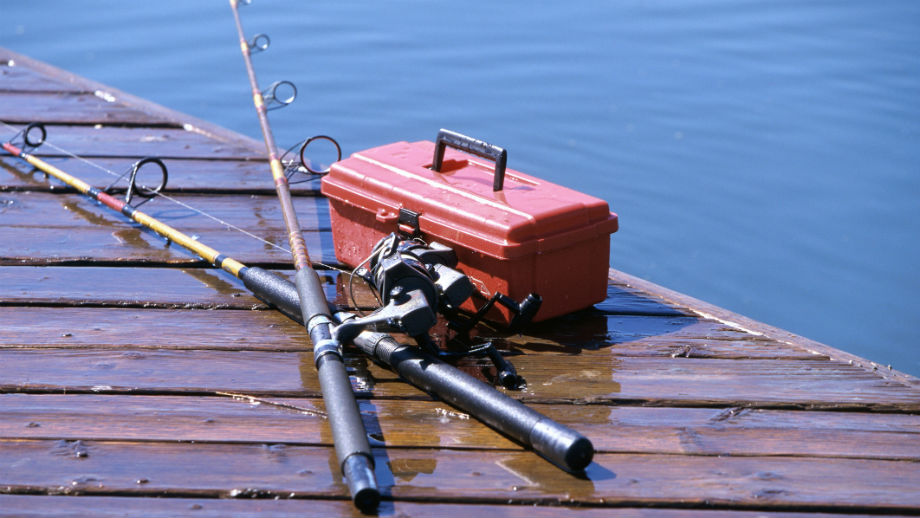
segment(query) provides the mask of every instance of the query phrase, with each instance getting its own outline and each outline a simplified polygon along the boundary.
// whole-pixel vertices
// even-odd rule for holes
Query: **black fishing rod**
[[[579,433],[552,420],[479,380],[429,354],[417,347],[401,344],[389,335],[363,330],[353,340],[354,345],[376,360],[389,366],[412,384],[470,414],[500,432],[531,448],[561,468],[573,472],[580,472],[590,464],[594,453],[592,443]],[[2,148],[81,193],[126,216],[242,280],[245,286],[259,298],[271,304],[296,321],[303,322],[298,290],[293,284],[259,267],[248,266],[218,251],[95,187],[24,151],[22,147],[36,147],[42,144],[46,136],[45,127],[33,123],[22,132],[24,143],[21,147],[8,142],[2,144]],[[353,319],[352,314],[336,312],[335,319],[340,323]],[[32,129],[38,129],[42,136],[36,140],[29,137]]]
[[[351,342],[369,356],[391,368],[412,384],[470,414],[494,429],[533,449],[559,467],[574,473],[582,472],[592,461],[594,449],[590,440],[574,430],[556,422],[479,380],[418,347],[400,343],[388,334],[362,330]],[[251,266],[249,276],[259,276],[258,287],[249,287],[257,296],[273,305],[292,319],[298,319],[297,290],[292,283],[273,274]],[[356,318],[353,313],[339,312],[334,315],[341,326]]]
[[[354,504],[364,512],[376,509],[380,497],[374,473],[374,461],[345,367],[339,342],[332,332],[333,322],[318,276],[312,267],[300,226],[293,205],[287,178],[277,152],[277,148],[268,120],[265,100],[260,90],[251,59],[250,46],[245,37],[238,9],[239,0],[229,0],[231,6],[256,110],[267,151],[269,163],[289,240],[293,262],[296,270],[295,278],[302,321],[307,328],[314,345],[314,359],[326,408],[329,418],[340,468],[346,479]]]

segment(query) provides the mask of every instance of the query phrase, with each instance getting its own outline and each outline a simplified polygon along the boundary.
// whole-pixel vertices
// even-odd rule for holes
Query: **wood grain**
[[[890,365],[884,366],[844,351],[769,325],[719,307],[618,270],[610,269],[608,278],[611,283],[619,287],[635,290],[646,293],[647,297],[678,308],[683,308],[691,313],[717,319],[729,323],[753,335],[764,336],[783,342],[792,344],[805,350],[872,371],[885,378],[896,382],[920,387],[920,378],[893,369]]]
[[[177,127],[176,123],[132,108],[113,98],[87,93],[67,92],[63,93],[6,91],[0,98],[0,119],[8,123],[28,124],[34,121],[41,121],[47,124],[129,124],[136,125]]]
[[[139,262],[154,264],[177,264],[199,262],[192,254],[177,246],[167,246],[165,239],[125,217],[80,195],[33,192],[0,192],[0,216],[5,221],[0,233],[0,242],[7,243],[0,251],[0,264],[59,264],[63,262],[96,261],[104,263]],[[267,195],[232,196],[196,195],[174,195],[179,204],[161,198],[143,205],[142,211],[189,235],[196,236],[207,245],[242,261],[260,264],[271,263],[290,264],[287,251],[287,234],[274,197]],[[310,230],[303,232],[312,255],[319,261],[334,262],[329,220],[325,199],[316,197],[297,197],[295,206]],[[234,226],[282,248],[275,248],[226,225]],[[212,217],[206,217],[187,206],[206,212]]]
[[[172,110],[103,84],[88,79],[4,48],[0,47],[0,62],[8,66],[11,60],[18,67],[28,69],[38,75],[42,76],[42,80],[52,83],[64,83],[76,91],[87,92],[100,91],[134,108],[171,121],[207,137],[225,142],[232,142],[236,145],[247,148],[254,153],[264,157],[264,146],[261,142],[203,120]]]
[[[662,406],[725,406],[823,408],[920,412],[920,395],[916,389],[892,383],[856,367],[824,360],[716,360],[710,359],[613,357],[603,350],[570,357],[549,358],[544,355],[521,355],[513,358],[517,369],[529,381],[525,390],[513,394],[524,401],[587,404],[641,403]],[[0,361],[7,367],[0,375],[1,391],[72,391],[184,393],[242,392],[261,395],[319,395],[310,353],[206,350],[107,350],[14,348],[0,350]],[[386,398],[421,397],[422,393],[401,383],[392,372],[377,366],[357,355],[348,359],[354,388],[363,394]],[[491,367],[467,360],[463,370],[487,380]],[[552,367],[564,363],[565,370]]]
[[[51,304],[167,307],[242,308],[248,309],[261,304],[232,275],[214,269],[190,268],[185,269],[157,268],[142,269],[85,267],[81,268],[55,267],[8,267],[0,267],[0,300],[7,304]],[[156,293],[157,302],[151,302],[151,293]]]
[[[12,244],[0,251],[0,265],[41,266],[63,265],[97,267],[116,265],[139,265],[155,267],[192,265],[205,266],[209,264],[178,245],[169,245],[166,240],[150,230],[127,223],[119,223],[112,228],[96,227],[69,233],[66,229],[47,227],[33,229],[0,227],[0,241]],[[273,267],[285,267],[291,263],[289,252],[265,244],[234,230],[224,229],[197,230],[185,228],[186,234],[198,237],[200,241],[225,254],[246,264]],[[314,261],[335,264],[330,234],[304,231],[304,238]],[[262,234],[262,238],[286,248],[285,233],[269,231]],[[156,298],[155,291],[151,291],[151,297]],[[134,275],[144,275],[140,271]]]
[[[177,194],[171,197],[179,203],[164,199],[157,199],[143,204],[140,210],[157,219],[182,231],[226,229],[224,224],[202,215],[196,209],[260,236],[277,232],[284,228],[276,197],[272,195],[250,195],[242,196],[191,194]],[[26,229],[20,239],[28,240],[31,229],[50,227],[65,232],[82,232],[101,228],[111,231],[139,226],[130,219],[84,196],[75,194],[55,194],[39,192],[8,192],[1,195],[0,211],[5,227]],[[331,228],[326,198],[317,197],[294,197],[294,205],[299,217],[305,221],[305,232],[329,232]],[[253,239],[253,246],[260,245]]]
[[[123,348],[142,349],[207,349],[285,351],[308,351],[312,350],[305,328],[276,311],[228,310],[176,310],[145,308],[0,306],[0,329],[4,330],[0,348],[23,347],[39,347],[89,349]],[[259,302],[252,298],[249,302],[255,305]]]
[[[763,410],[734,408],[612,407],[593,405],[536,405],[532,408],[588,436],[598,452],[701,455],[831,457],[920,461],[920,415]],[[314,398],[284,398],[137,396],[81,394],[0,394],[0,438],[101,440],[180,441],[307,444],[332,446],[322,400]],[[367,399],[358,401],[371,442],[379,446],[466,449],[493,449],[518,450],[522,447],[480,423],[477,419],[437,401]]]
[[[34,155],[44,157],[61,157],[73,154],[84,158],[154,156],[166,159],[177,158],[202,158],[206,157],[210,160],[231,159],[245,159],[262,160],[265,153],[257,153],[249,146],[218,140],[208,135],[183,129],[165,128],[97,126],[73,126],[63,125],[47,127],[48,136],[45,144],[33,152]],[[25,125],[11,124],[19,129]]]
[[[586,311],[579,315],[560,318],[528,327],[521,335],[505,336],[503,343],[529,351],[577,354],[584,350],[609,348],[612,354],[647,356],[651,355],[692,358],[733,358],[818,359],[820,356],[791,345],[756,337],[717,321],[685,316],[643,316],[631,314],[603,313]],[[623,293],[623,306],[632,305],[628,299],[634,295]]]
[[[36,515],[51,518],[221,518],[231,516],[241,518],[324,518],[335,516],[362,518],[367,516],[356,510],[353,505],[342,500],[296,499],[265,499],[239,498],[235,499],[134,497],[5,495],[0,493],[0,517],[18,517]],[[718,518],[828,518],[840,516],[835,514],[798,512],[717,510],[713,509],[670,509],[664,508],[552,506],[446,503],[426,501],[383,501],[376,515],[382,517],[437,517],[504,516],[515,518],[572,517],[637,518],[655,517],[670,518],[713,517]],[[847,518],[865,518],[873,515],[847,514]]]
[[[253,296],[238,279],[226,272],[212,268],[139,268],[86,266],[78,268],[62,266],[33,267],[28,266],[0,266],[0,304],[8,306],[23,305],[99,306],[161,308],[249,309],[269,307]],[[318,270],[327,299],[344,306],[348,303],[344,290],[345,278],[335,271]],[[358,302],[366,301],[371,296],[359,286],[355,291],[359,295]],[[271,270],[282,277],[290,277],[292,271]]]
[[[268,172],[268,162],[261,160],[229,160],[213,161],[189,159],[164,160],[170,174],[165,192],[183,192],[257,194],[274,195],[274,187]],[[45,161],[92,185],[103,187],[112,183],[114,178],[107,170],[121,175],[143,156],[121,158],[94,158],[91,163],[68,157],[50,157]],[[43,173],[33,170],[31,165],[4,155],[0,160],[0,191],[21,190],[57,192],[69,189],[56,181],[50,181]],[[309,180],[289,185],[294,195],[318,193],[320,185],[319,177],[298,176],[294,179]],[[123,192],[125,185],[124,179],[116,188]]]
[[[920,392],[915,388],[888,381],[869,371],[845,363],[822,360],[729,360],[698,358],[637,358],[581,354],[566,362],[566,368],[563,372],[546,361],[539,362],[526,355],[515,359],[515,364],[530,382],[524,399],[534,396],[541,400],[570,400],[573,392],[584,394],[583,401],[631,401],[651,399],[666,402],[691,402],[695,405],[735,404],[739,406],[775,405],[814,408],[865,408],[916,411],[920,408]]]
[[[0,91],[5,95],[11,92],[26,92],[30,93],[43,92],[56,92],[87,93],[87,89],[77,87],[66,82],[48,76],[23,66],[9,66],[8,58],[0,57]]]
[[[626,454],[600,454],[587,469],[584,478],[564,474],[547,462],[533,462],[531,452],[481,451],[472,456],[463,451],[391,448],[375,451],[377,478],[383,492],[397,499],[418,499],[483,503],[507,502],[552,504],[578,501],[598,505],[673,504],[790,509],[841,510],[859,511],[867,507],[896,512],[920,506],[920,471],[913,462],[854,459],[809,459],[762,457],[723,457],[714,462],[712,457]],[[17,440],[0,442],[0,463],[12,467],[0,474],[0,485],[9,492],[40,491],[69,494],[115,494],[203,496],[274,495],[342,498],[348,489],[329,470],[335,462],[332,448],[310,446],[191,443]],[[871,479],[861,476],[871,471]]]
[[[170,349],[286,350],[302,350],[302,326],[275,311],[243,311],[177,310],[149,308],[67,307],[15,306],[0,306],[0,327],[5,331],[0,347],[109,348]],[[569,338],[545,333],[538,337],[529,334],[511,336],[494,341],[498,347],[514,354],[545,355],[556,358],[559,354],[576,355],[587,349],[607,348],[611,355],[619,356],[740,359],[745,358],[786,359],[817,359],[821,358],[778,342],[738,340],[719,323],[701,320],[687,321],[681,329],[674,326],[669,317],[612,316],[607,317],[609,326],[624,333],[606,344],[592,346],[587,340],[581,345],[559,342]],[[341,277],[324,272],[323,278],[335,277],[336,288],[329,287],[330,299],[347,306]],[[232,294],[220,302],[239,309],[260,304],[254,299],[240,300]],[[366,302],[369,295],[359,292],[358,300]],[[155,335],[148,333],[152,328],[157,330]]]

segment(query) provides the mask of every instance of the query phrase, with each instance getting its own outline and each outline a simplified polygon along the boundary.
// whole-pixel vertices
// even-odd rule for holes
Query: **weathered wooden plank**
[[[583,312],[576,316],[563,317],[528,327],[522,335],[510,336],[504,339],[505,343],[529,351],[549,351],[571,354],[576,354],[585,349],[610,348],[612,353],[619,355],[664,355],[676,357],[789,358],[815,359],[819,356],[792,346],[750,335],[721,322],[686,316],[643,316]],[[627,299],[634,295],[624,293],[617,295],[624,299],[624,305],[629,304]]]
[[[525,334],[506,337],[498,346],[533,354],[553,354],[576,355],[587,349],[608,349],[613,356],[658,356],[704,358],[756,358],[817,359],[821,357],[787,344],[752,337],[730,326],[692,317],[650,317],[596,313],[579,319],[563,318],[529,328]],[[7,304],[104,305],[108,306],[258,308],[266,307],[250,295],[234,277],[224,273],[206,269],[134,268],[97,267],[76,269],[63,267],[0,267],[0,300]],[[340,306],[351,306],[346,276],[327,270],[323,274],[328,298]],[[164,329],[177,329],[180,336],[185,332],[185,322],[199,316],[165,313],[153,316]],[[83,318],[83,313],[51,312],[46,318],[62,327],[74,327],[73,320]],[[375,300],[362,282],[354,282],[355,301],[362,307],[372,306]],[[16,329],[18,317],[30,322],[30,317],[19,317],[8,308],[5,319],[10,329]],[[225,316],[209,316],[200,325],[209,326]],[[271,258],[284,265],[287,259],[280,250]],[[121,324],[127,330],[134,329],[133,320],[126,320]],[[173,260],[194,261],[192,257],[183,253]],[[86,318],[107,318],[90,311]],[[107,343],[114,345],[124,337],[113,337]],[[32,334],[29,339],[41,340],[42,334]],[[133,315],[142,322],[151,322],[148,318]],[[146,346],[129,340],[125,345]],[[166,253],[176,253],[170,248],[159,248]],[[157,239],[139,231],[140,237]],[[244,251],[238,258],[249,259]],[[145,289],[152,285],[158,286],[156,290]],[[54,342],[36,340],[36,344]],[[232,246],[221,250],[234,250]]]
[[[920,415],[761,410],[747,409],[612,407],[593,405],[536,405],[532,408],[589,436],[598,452],[752,456],[804,456],[920,460]],[[0,438],[233,442],[316,444],[332,446],[322,401],[314,398],[236,398],[108,395],[0,394]],[[520,446],[472,418],[441,402],[404,400],[359,400],[368,435],[380,446],[467,449],[520,449]]]
[[[100,92],[138,110],[142,110],[155,116],[172,121],[195,132],[223,142],[231,142],[238,146],[247,148],[255,155],[264,156],[264,147],[260,142],[205,121],[166,108],[111,87],[79,76],[4,48],[0,48],[0,63],[4,63],[8,66],[10,61],[14,62],[16,67],[26,68],[48,81],[59,82],[70,85],[78,91],[93,92]]]
[[[9,124],[26,124],[37,121],[47,124],[126,124],[150,126],[165,126],[178,127],[176,123],[130,107],[105,94],[83,93],[61,93],[6,91],[0,97],[0,119]]]
[[[0,266],[0,302],[6,305],[95,305],[118,306],[251,309],[267,307],[247,290],[238,279],[225,272],[211,268],[140,268],[84,267],[77,268],[52,266],[46,267]],[[337,293],[336,274],[320,271],[327,297],[335,302]]]
[[[264,153],[260,154],[254,151],[250,146],[219,140],[194,130],[166,128],[145,128],[102,126],[73,126],[63,125],[47,127],[48,136],[45,144],[32,153],[38,156],[60,157],[72,154],[84,157],[120,157],[157,156],[163,158],[199,158],[212,160],[227,159],[264,159]],[[24,125],[11,124],[20,130]]]
[[[211,311],[140,308],[58,307],[0,306],[0,327],[4,332],[0,347],[189,349],[270,350],[304,350],[302,327],[276,311]],[[662,333],[655,331],[668,325],[664,317],[609,316],[609,325],[626,330],[632,327],[632,335],[620,340],[610,340],[609,354],[621,356],[814,359],[818,357],[783,344],[749,340],[732,340],[732,335],[723,331],[721,324],[709,321],[694,321],[677,330],[672,326]],[[547,334],[539,338],[526,335],[515,336],[495,342],[499,347],[520,354],[556,356],[560,353],[573,355],[590,346],[562,345]],[[336,284],[334,301],[341,305],[348,305],[344,288]],[[369,295],[360,292],[359,303],[367,302]],[[240,300],[229,300],[227,304],[239,304]],[[157,329],[155,336],[148,333],[149,329]],[[189,340],[189,334],[194,332],[195,340]]]
[[[250,296],[238,281],[228,274],[204,269],[92,267],[77,269],[59,266],[0,266],[0,301],[9,304],[101,305],[118,306],[173,307],[177,306],[247,308],[264,306]],[[686,335],[676,334],[680,327],[672,321],[650,318],[616,331],[628,321],[599,313],[581,320],[560,319],[528,330],[531,336],[509,339],[531,350],[551,350],[567,352],[616,344],[625,355],[630,344],[642,338],[668,334],[669,344],[657,354],[702,356],[719,354],[718,350],[734,355],[781,357],[785,355],[802,356],[803,352],[769,345],[760,355],[755,350],[761,344],[752,344],[749,352],[731,352],[731,344],[706,343],[710,339],[743,340],[745,336],[726,326],[695,331]],[[156,265],[202,263],[199,259],[177,247],[166,247],[163,239],[145,230],[128,228],[116,233],[105,233],[104,240],[123,240],[131,244],[130,250],[138,253],[120,252],[125,255],[106,260]],[[290,261],[285,252],[265,247],[258,251],[251,250],[248,237],[228,231],[212,242],[220,250],[247,263],[273,263],[286,266]],[[96,261],[106,246],[77,241],[65,254],[38,259],[43,264]],[[342,306],[351,306],[347,278],[332,271],[322,272],[329,299]],[[305,233],[313,260],[335,265],[328,233]],[[375,305],[373,296],[362,282],[356,281],[353,286],[356,301],[361,308]],[[30,250],[21,251],[6,258],[0,250],[0,263],[14,264],[36,260],[22,257]],[[700,339],[686,344],[669,341],[670,337]],[[71,237],[64,233],[56,238],[69,243]],[[644,345],[634,344],[642,355]],[[157,286],[156,290],[144,289],[145,286]],[[6,231],[0,226],[0,238]],[[92,232],[84,231],[80,235],[84,237]],[[114,250],[128,249],[113,245]],[[38,249],[33,252],[41,256],[42,250]]]
[[[880,376],[896,382],[910,384],[920,387],[920,379],[893,369],[889,366],[883,366],[852,354],[738,314],[634,276],[611,268],[608,277],[611,283],[623,288],[636,290],[645,293],[647,297],[658,300],[664,304],[686,309],[694,314],[701,315],[728,323],[755,336],[762,336],[792,344],[802,349],[875,372]]]
[[[274,194],[274,186],[268,172],[268,161],[250,160],[224,160],[214,161],[187,159],[164,160],[169,172],[166,192],[215,192],[253,194]],[[95,158],[90,162],[73,158],[49,157],[46,161],[92,185],[103,187],[111,184],[114,179],[111,173],[123,174],[142,156],[123,158]],[[0,190],[66,191],[62,183],[46,178],[44,174],[23,161],[6,156],[0,158]],[[289,185],[293,194],[319,193],[320,176],[296,175],[293,179],[299,182]],[[124,191],[125,180],[115,188]]]
[[[0,300],[8,304],[62,304],[73,305],[100,304],[120,306],[139,305],[183,307],[223,307],[250,308],[260,304],[242,285],[238,280],[224,272],[211,269],[192,268],[180,269],[162,268],[134,270],[134,275],[127,276],[119,275],[125,269],[84,267],[80,268],[54,267],[0,267],[0,285],[4,286]],[[150,295],[152,291],[157,293],[158,304],[149,304]]]
[[[920,411],[920,393],[913,387],[892,383],[854,366],[823,360],[731,360],[617,357],[602,351],[574,356],[519,355],[513,358],[519,372],[528,380],[527,388],[513,395],[529,402],[564,402],[606,404],[631,401],[662,406],[723,406],[786,407]],[[7,368],[0,375],[0,391],[89,391],[197,393],[238,392],[261,395],[319,396],[310,352],[130,350],[39,349],[15,348],[0,350],[0,360]],[[420,392],[396,380],[396,375],[356,355],[348,359],[356,391],[382,398],[423,396]],[[492,367],[467,360],[463,370],[487,380]]]
[[[9,66],[8,59],[0,58],[0,91],[5,95],[10,92],[51,92],[92,93],[85,89],[48,76],[26,67],[20,66]]]
[[[276,311],[214,310],[173,310],[149,308],[41,307],[0,306],[0,327],[3,331],[0,348],[23,347],[79,348],[196,349],[309,351],[313,348],[304,327]]]
[[[789,345],[752,337],[730,326],[690,317],[653,317],[610,315],[598,313],[577,319],[564,318],[530,328],[525,335],[507,337],[501,346],[536,353],[578,354],[584,349],[608,348],[615,355],[733,358],[786,358],[815,359],[821,357]],[[36,268],[16,267],[0,267],[0,299],[9,304],[49,304],[174,307],[179,306],[245,308],[262,307],[232,276],[205,269],[179,270],[156,268],[142,270],[104,267],[81,270],[59,267]],[[328,297],[339,305],[348,306],[347,277],[324,271]],[[374,299],[362,282],[356,282],[354,288],[357,303],[364,307],[374,304]],[[68,326],[66,312],[47,317],[61,319],[61,327]],[[280,250],[272,258],[282,265],[287,260]],[[180,252],[179,259],[165,260],[194,261],[191,256]],[[158,286],[158,290],[142,290],[144,284]],[[204,282],[190,284],[189,274]],[[219,289],[202,294],[212,284]],[[159,239],[139,231],[141,237]],[[245,260],[249,257],[243,251],[238,257]],[[172,249],[162,248],[163,253],[175,253]],[[230,293],[219,290],[232,287]],[[168,325],[169,317],[161,323]],[[232,246],[221,250],[234,250]],[[99,289],[104,282],[105,290]]]
[[[216,350],[194,351],[153,350],[35,349],[15,348],[0,350],[0,360],[6,367],[0,375],[0,392],[37,390],[110,392],[115,391],[169,393],[236,392],[263,394],[321,396],[311,352],[220,351]],[[354,388],[366,395],[378,382],[396,382],[396,374],[378,367],[370,367],[365,358],[355,356],[348,359],[349,368],[356,374],[353,380]],[[402,383],[392,383],[396,386],[381,392],[398,397],[427,397],[421,392]]]
[[[822,360],[733,360],[686,358],[643,358],[583,353],[568,360],[564,371],[557,367],[567,360],[548,361],[545,357],[523,355],[514,358],[515,365],[529,381],[523,399],[534,397],[543,400],[571,400],[573,394],[583,394],[585,402],[646,400],[648,395],[661,402],[692,402],[696,405],[721,404],[752,406],[775,404],[808,407],[896,409],[915,411],[920,408],[920,392],[915,387],[886,380],[872,372],[846,363]]]
[[[230,275],[208,269],[132,268],[98,267],[77,269],[62,267],[0,267],[0,299],[7,304],[50,304],[169,307],[183,306],[241,308],[263,307]],[[612,355],[739,358],[821,358],[795,347],[750,336],[728,325],[691,317],[651,317],[595,313],[583,314],[581,318],[563,318],[529,328],[524,335],[507,337],[501,346],[536,353],[578,354],[585,349],[609,348]],[[347,277],[331,271],[322,272],[329,299],[340,305],[350,305],[347,288]],[[374,304],[374,299],[362,282],[354,282],[354,290],[358,304],[364,307]],[[62,326],[67,326],[67,312],[46,318],[60,318]],[[173,317],[181,321],[186,317],[178,315],[164,319],[163,326]],[[8,325],[14,325],[15,317],[9,312]],[[286,258],[279,252],[278,262],[286,262]],[[143,289],[151,285],[157,286],[157,290]]]
[[[284,229],[283,219],[275,195],[244,195],[175,194],[171,197],[178,202],[161,198],[145,203],[141,211],[181,230],[225,229],[226,225],[202,215],[191,208],[202,211],[216,218],[258,235],[265,233],[276,233]],[[102,227],[116,229],[137,226],[132,220],[83,196],[74,194],[55,194],[40,192],[8,192],[0,195],[0,211],[5,227],[30,229],[21,238],[27,240],[32,229],[48,227],[73,232]],[[304,220],[304,231],[330,231],[331,227],[326,198],[307,196],[294,198],[294,205],[300,219]]]
[[[724,409],[612,407],[603,426],[587,417],[581,428],[573,422],[574,426],[588,434],[604,451],[745,456],[750,455],[861,457],[900,459],[915,459],[920,447],[916,426],[918,417],[914,415],[846,412],[786,411],[728,408]],[[550,406],[550,413],[559,407]]]
[[[375,451],[377,478],[382,490],[397,499],[422,499],[491,503],[499,501],[557,503],[697,505],[788,509],[792,507],[859,511],[866,508],[902,512],[920,508],[920,473],[914,462],[853,459],[838,459],[600,454],[581,478],[568,475],[528,452],[483,451],[474,456],[462,451],[390,448]],[[343,497],[347,490],[330,469],[335,462],[332,448],[278,445],[98,442],[94,441],[43,441],[21,440],[0,442],[0,463],[12,467],[0,475],[0,484],[7,492],[38,491],[91,494],[163,494],[228,496],[257,495]]]
[[[77,270],[65,267],[0,266],[0,300],[10,304],[101,304],[118,306],[139,305],[158,307],[187,304],[199,307],[216,304],[226,307],[251,307],[252,299],[239,300],[239,294],[221,298],[221,293],[209,293],[206,299],[199,298],[199,291],[189,291],[187,275],[202,277],[206,286],[214,279],[221,279],[220,288],[227,282],[244,292],[241,285],[229,275],[205,269],[144,268],[140,269],[101,266]],[[580,314],[582,318],[564,317],[528,329],[530,336],[510,339],[535,350],[547,349],[568,352],[572,346],[576,350],[619,344],[647,337],[665,335],[681,338],[680,329],[694,323],[696,319],[675,317],[638,317],[634,319],[596,312]],[[113,257],[107,261],[152,264],[202,262],[177,247],[166,247],[163,239],[147,231],[128,227],[123,232],[106,234],[106,240],[126,240],[137,253],[120,258]],[[286,253],[263,245],[263,250],[255,251],[245,246],[249,239],[235,232],[217,232],[220,237],[213,240],[215,247],[245,262],[288,264]],[[328,233],[304,233],[313,259],[335,265]],[[683,337],[741,341],[749,337],[729,326],[720,325],[694,331]],[[326,271],[327,296],[339,304],[347,304],[347,278],[332,271]],[[353,287],[356,300],[361,307],[373,305],[375,300],[364,284],[358,280]],[[70,254],[42,259],[45,263],[92,260],[94,255],[82,255],[70,250]],[[693,351],[671,348],[665,354],[695,355]],[[4,261],[14,264],[30,260],[16,254]],[[157,290],[137,289],[145,285],[157,285]],[[88,245],[76,243],[75,248],[85,250]],[[634,296],[624,292],[619,295],[625,299]],[[703,343],[697,343],[699,351],[703,355]],[[58,239],[69,240],[69,236],[61,235]],[[79,235],[86,236],[91,231],[84,231]],[[245,248],[235,254],[239,246]],[[96,258],[102,253],[95,250]]]
[[[102,265],[141,265],[152,266],[192,265],[209,266],[206,262],[180,246],[168,244],[166,240],[150,230],[124,222],[106,228],[101,226],[72,232],[65,228],[41,227],[37,228],[13,227],[0,227],[0,242],[9,243],[9,248],[0,249],[0,265],[35,266],[48,266],[72,264],[91,266],[95,263]],[[282,231],[266,231],[259,236],[271,243],[279,243],[280,249],[258,241],[236,230],[224,229],[201,230],[182,229],[191,236],[196,236],[207,245],[248,265],[259,265],[273,267],[284,267],[290,263],[290,253],[286,251]],[[312,260],[327,264],[336,265],[330,234],[326,232],[303,232]],[[122,272],[114,277],[145,277],[143,271],[134,273]],[[147,296],[154,299],[160,295],[152,289]],[[22,269],[21,275],[29,275]]]
[[[167,247],[164,239],[127,218],[81,196],[68,194],[62,195],[37,192],[7,192],[0,195],[0,215],[5,220],[0,232],[0,240],[6,244],[0,252],[0,262],[8,264],[50,264],[68,261],[136,262],[171,264],[197,262],[196,258],[180,247]],[[143,211],[190,235],[197,236],[208,245],[245,262],[263,263],[272,262],[288,263],[286,247],[287,235],[276,199],[269,195],[230,196],[193,194],[173,196],[179,203],[163,199],[144,204]],[[325,199],[317,197],[296,197],[296,206],[307,229],[304,233],[312,254],[320,261],[333,260],[329,219]],[[252,235],[286,248],[281,249],[262,243]],[[204,211],[212,217],[207,217],[182,204]],[[227,225],[252,233],[248,235]]]
[[[304,499],[252,499],[174,498],[37,495],[16,495],[0,494],[0,517],[40,516],[50,518],[221,518],[231,516],[240,518],[324,518],[335,516],[362,518],[366,517],[350,503],[340,500]],[[838,518],[839,514],[797,512],[716,510],[621,507],[589,507],[443,503],[433,502],[383,501],[376,515],[382,517],[432,517],[507,516],[511,518],[576,517],[637,518],[653,517],[670,518],[711,517],[720,518]],[[866,518],[873,515],[848,514],[847,518]]]

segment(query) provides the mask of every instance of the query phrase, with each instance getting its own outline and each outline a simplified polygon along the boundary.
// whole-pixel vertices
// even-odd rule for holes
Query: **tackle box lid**
[[[495,164],[479,157],[451,149],[444,150],[440,172],[432,170],[435,143],[428,141],[413,142],[398,142],[354,153],[348,158],[335,163],[322,181],[322,192],[331,198],[373,213],[379,222],[392,222],[395,231],[401,208],[418,214],[418,227],[422,233],[467,247],[499,259],[511,259],[534,253],[546,252],[599,236],[606,236],[618,229],[617,215],[610,212],[606,201],[506,168],[502,189],[496,191]]]

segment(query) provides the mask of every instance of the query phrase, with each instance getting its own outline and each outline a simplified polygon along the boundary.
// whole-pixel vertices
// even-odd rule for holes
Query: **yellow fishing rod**
[[[189,250],[216,266],[240,278],[246,267],[241,263],[229,257],[143,212],[131,205],[129,196],[123,201],[108,194],[101,189],[94,187],[35,156],[26,152],[23,148],[35,148],[44,143],[47,133],[43,125],[39,123],[32,123],[20,132],[23,139],[22,148],[10,141],[4,142],[2,148],[13,155],[22,159],[36,168],[57,179],[81,193],[124,215]],[[165,185],[166,169],[160,159],[149,158],[139,161],[134,165],[131,184],[132,189],[144,196],[144,191],[138,188],[134,182],[134,175],[145,163],[153,163],[160,166],[164,176],[164,181],[161,185]],[[39,131],[41,135],[36,141],[33,131]]]
[[[317,333],[319,324],[304,317],[302,321],[307,324],[314,347],[314,357],[319,374],[323,396],[341,469],[347,480],[353,501],[359,508],[366,511],[375,509],[379,501],[379,493],[373,471],[373,458],[341,354],[341,344],[331,339],[331,331]],[[126,199],[121,200],[71,175],[24,150],[39,147],[48,134],[41,123],[32,123],[21,132],[23,143],[21,147],[9,140],[1,145],[3,149],[83,194],[124,215],[242,280],[245,286],[258,296],[271,302],[286,281],[258,267],[248,267],[236,260],[143,212],[129,203],[132,193],[147,197],[156,194],[156,190],[146,190],[137,186],[135,181],[138,169],[146,163],[153,163],[160,166],[163,176],[161,187],[166,184],[166,167],[156,158],[143,159],[134,165]],[[319,293],[311,298],[314,306],[321,305],[323,314],[330,315],[328,303],[317,281]],[[324,327],[331,328],[333,321],[329,315],[322,323]],[[302,298],[295,295],[295,301],[300,305]]]

